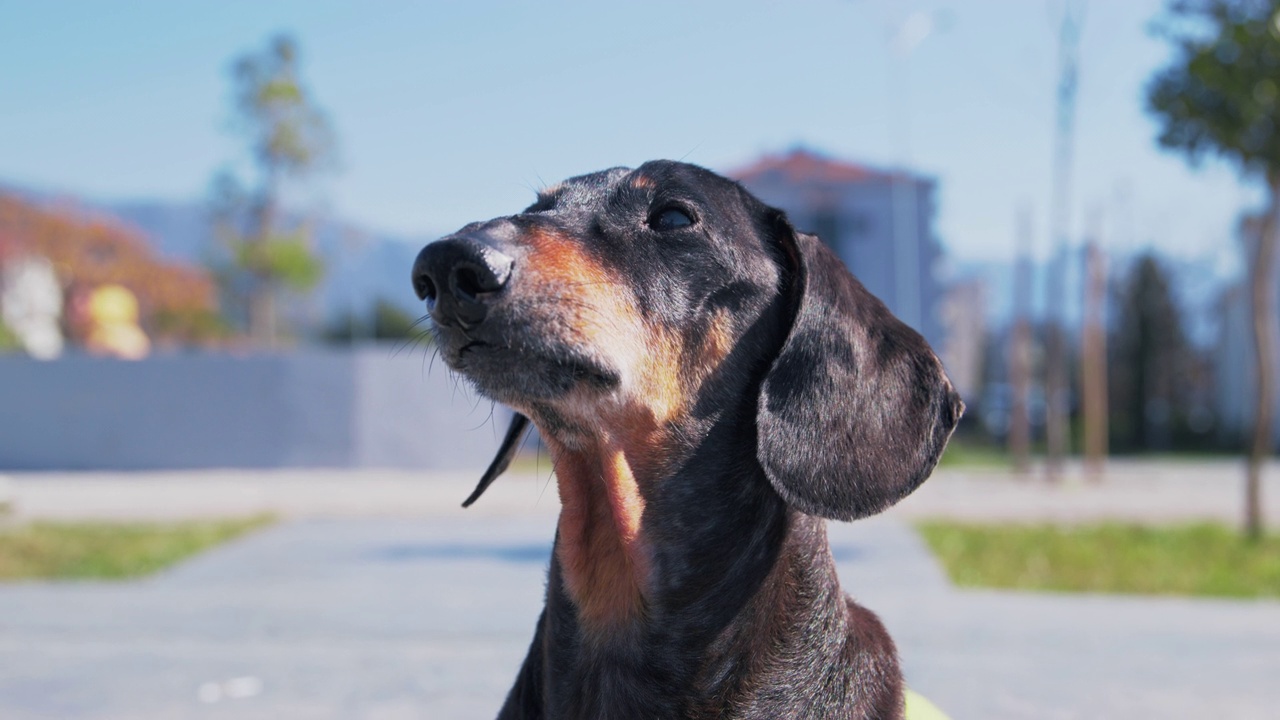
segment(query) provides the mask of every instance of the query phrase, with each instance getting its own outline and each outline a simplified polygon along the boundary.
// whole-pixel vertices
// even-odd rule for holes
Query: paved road
[[[0,588],[0,718],[491,718],[526,649],[538,608],[556,508],[554,489],[533,478],[510,478],[473,511],[454,510],[469,488],[466,478],[418,481],[395,508],[392,476],[365,478],[364,493],[344,490],[356,477],[315,473],[314,495],[283,506],[286,522],[140,583],[13,584]],[[846,587],[883,617],[900,645],[910,684],[958,718],[1271,718],[1280,706],[1280,603],[1208,601],[959,591],[950,587],[902,517],[923,511],[905,506],[901,512],[851,525],[832,525],[832,543]],[[272,476],[263,481],[227,473],[188,493],[202,502],[179,503],[172,478],[62,477],[63,482],[99,483],[87,496],[129,497],[138,482],[152,481],[152,497],[178,514],[208,514],[227,505],[217,483],[241,483],[263,500],[277,491],[260,485],[303,483],[288,492],[306,492],[307,475]],[[31,485],[42,478],[19,477],[18,503],[34,515]],[[101,499],[84,503],[78,514],[87,514]],[[160,513],[139,500],[140,514]]]

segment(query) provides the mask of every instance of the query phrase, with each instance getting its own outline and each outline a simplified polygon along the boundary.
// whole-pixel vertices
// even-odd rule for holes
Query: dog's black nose
[[[459,325],[465,328],[473,327],[485,319],[490,298],[505,287],[511,275],[513,260],[490,245],[470,237],[453,237],[428,244],[419,254],[413,266],[412,277],[414,288],[419,298],[426,301],[433,319],[442,325]]]

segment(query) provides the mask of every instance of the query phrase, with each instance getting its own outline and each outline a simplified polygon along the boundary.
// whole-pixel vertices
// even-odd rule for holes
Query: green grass
[[[1003,449],[976,443],[968,443],[952,438],[939,461],[939,467],[956,469],[969,468],[1011,468],[1011,458]]]
[[[53,579],[126,579],[150,574],[197,553],[274,522],[270,516],[256,516],[250,518],[164,523],[38,522],[0,529],[0,580]]]
[[[530,449],[524,449],[514,458],[507,471],[512,474],[520,474],[537,475],[545,480],[551,472],[553,466],[549,456],[545,453],[539,454]],[[480,473],[476,472],[476,480],[480,478]]]
[[[1272,534],[1256,544],[1247,543],[1238,531],[1218,524],[1191,524],[1155,527],[1118,523],[1106,523],[1082,526],[965,524],[930,520],[917,526],[955,584],[963,586],[1053,591],[1237,597],[1280,597],[1280,534]]]

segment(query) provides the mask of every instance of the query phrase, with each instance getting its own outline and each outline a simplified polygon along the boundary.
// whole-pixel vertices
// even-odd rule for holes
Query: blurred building
[[[945,335],[942,345],[935,347],[957,392],[970,404],[976,403],[983,392],[988,337],[986,319],[986,284],[981,278],[971,278],[952,283],[947,287],[939,304],[938,313]]]
[[[1228,441],[1251,441],[1257,390],[1257,377],[1248,281],[1240,281],[1224,290],[1218,301],[1219,337],[1213,351],[1215,390],[1214,412],[1221,436]],[[1273,400],[1273,437],[1275,443],[1280,444],[1280,392]]]
[[[786,212],[797,229],[817,235],[833,249],[868,290],[884,301],[893,313],[922,334],[936,350],[945,347],[946,338],[938,307],[943,293],[937,274],[941,251],[934,233],[936,181],[904,171],[884,171],[829,157],[801,148],[779,155],[767,155],[751,165],[729,173],[763,201]]]

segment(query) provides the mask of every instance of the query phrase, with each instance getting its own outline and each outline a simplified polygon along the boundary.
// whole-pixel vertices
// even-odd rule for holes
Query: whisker
[[[396,357],[401,352],[408,348],[411,352],[415,347],[425,339],[428,339],[431,334],[431,329],[426,329],[400,339],[392,348],[391,357]],[[419,324],[421,320],[412,324],[408,330],[412,331],[415,326]]]
[[[493,422],[494,418],[493,403],[491,402],[490,412],[489,412],[487,417],[474,427],[468,429],[467,431],[470,432],[477,430],[484,426],[485,424],[489,424],[493,430],[495,439],[496,439],[496,426]],[[478,396],[477,402],[472,408],[471,412],[474,412],[476,408],[484,398]]]
[[[558,468],[557,464],[554,458],[550,458],[551,469],[543,486],[540,492],[538,502],[540,503],[548,487],[550,486],[552,477],[556,475]]]
[[[423,362],[427,365],[426,374],[428,377],[433,369],[435,360],[439,355],[440,349],[437,345],[430,355],[429,362]],[[425,356],[424,361],[428,359]]]

